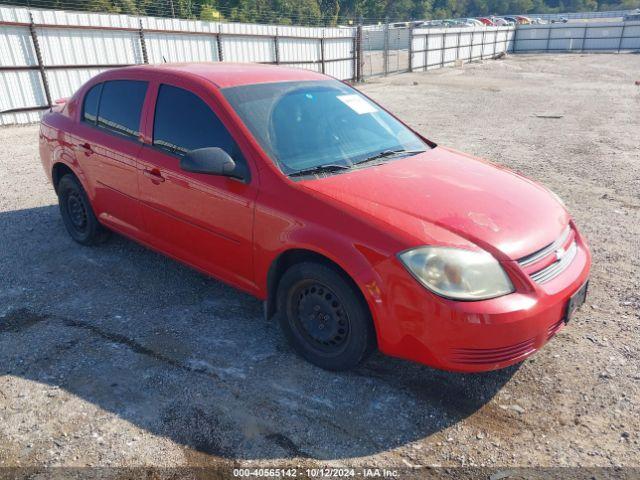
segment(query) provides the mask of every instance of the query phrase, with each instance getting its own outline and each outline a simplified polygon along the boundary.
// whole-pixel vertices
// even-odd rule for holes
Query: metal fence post
[[[481,41],[481,51],[480,60],[482,61],[484,58],[485,37],[487,27],[488,26],[484,26],[483,29]]]
[[[474,40],[476,27],[473,27],[473,31],[471,33],[471,37],[469,55],[469,62],[470,64],[473,60],[473,54]]]
[[[352,82],[357,82],[357,72],[358,68],[357,65],[358,61],[357,52],[358,45],[357,34],[357,30],[356,28],[352,41]]]
[[[321,73],[325,74],[325,47],[324,30],[323,28],[322,33],[320,39],[320,53],[321,69]]]
[[[617,50],[617,53],[620,53],[624,37],[624,35],[626,23],[623,23],[622,29],[621,31],[620,38]]]
[[[582,41],[581,48],[581,53],[584,52],[587,35],[588,28],[589,28],[587,23],[585,23]]]
[[[548,52],[550,47],[551,33],[552,29],[550,25],[547,28],[548,33],[547,38],[545,50],[546,51]]]
[[[445,30],[442,35],[442,44],[441,49],[442,47],[441,54],[441,68],[444,68],[445,64],[446,43],[447,34],[446,30]]]
[[[493,51],[492,58],[495,58],[497,49],[498,30],[496,30],[495,32],[494,30],[494,34]],[[498,26],[497,28],[499,28]]]
[[[414,26],[413,21],[410,25],[409,30],[409,34],[408,55],[408,64],[409,72],[413,72],[413,52]]]
[[[221,35],[220,31],[219,29],[216,35],[216,39],[218,54],[218,61],[222,62],[224,60],[223,55],[223,49]]]
[[[148,59],[148,55],[144,33],[143,27],[142,18],[139,18],[139,37],[142,55],[144,65],[149,63]]]
[[[47,102],[47,106],[50,107],[53,105],[49,85],[43,60],[40,47],[38,38],[33,19],[32,11],[29,11],[30,24],[29,26],[30,32],[34,46],[38,67],[42,81],[46,100]]]
[[[428,57],[429,51],[429,33],[428,33],[426,34],[425,35],[425,42],[424,63],[424,69],[422,70],[426,71],[428,70],[428,66],[429,56]]]
[[[279,45],[278,28],[276,27],[275,31],[275,35],[273,39],[274,45],[274,53],[275,63],[278,64],[280,63]]]
[[[385,21],[383,30],[384,36],[383,59],[383,68],[384,76],[388,76],[389,44],[389,27],[388,18],[385,18]]]
[[[356,78],[359,83],[363,80],[363,66],[364,62],[363,53],[363,31],[362,24],[359,24],[357,28],[357,48],[355,53],[356,61]]]

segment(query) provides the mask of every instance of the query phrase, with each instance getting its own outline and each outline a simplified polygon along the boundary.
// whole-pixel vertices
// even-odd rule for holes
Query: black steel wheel
[[[293,266],[287,270],[280,281],[278,289],[278,316],[285,335],[298,353],[313,364],[329,370],[343,370],[352,368],[362,361],[375,347],[375,334],[368,309],[364,300],[351,280],[335,269],[319,263],[304,262]]]
[[[66,197],[66,208],[74,230],[81,234],[85,233],[88,228],[88,218],[86,206],[83,201],[78,191],[72,190]]]
[[[58,183],[57,190],[59,201],[59,206],[63,222],[70,236],[76,241],[84,245],[91,245],[99,243],[105,240],[108,236],[108,232],[98,221],[93,211],[87,195],[75,175],[67,174]]]
[[[292,290],[291,306],[293,318],[297,328],[312,346],[320,351],[329,353],[338,351],[345,346],[349,333],[349,319],[339,297],[329,287],[314,280],[302,280]]]

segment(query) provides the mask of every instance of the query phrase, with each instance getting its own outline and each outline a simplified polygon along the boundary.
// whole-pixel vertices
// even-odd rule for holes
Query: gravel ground
[[[519,56],[449,69],[372,80],[361,88],[435,141],[491,159],[537,179],[557,192],[564,199],[591,244],[594,257],[590,297],[569,325],[540,352],[519,366],[480,375],[452,374],[377,355],[355,371],[339,374],[324,372],[302,361],[289,350],[276,325],[263,320],[259,301],[117,236],[98,248],[79,247],[65,234],[53,192],[38,163],[36,126],[1,129],[0,186],[0,466],[74,466],[365,465],[372,466],[482,465],[500,468],[518,466],[639,466],[640,316],[640,114],[640,55]]]

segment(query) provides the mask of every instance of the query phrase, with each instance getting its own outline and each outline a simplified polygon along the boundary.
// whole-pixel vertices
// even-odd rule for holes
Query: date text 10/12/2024
[[[237,478],[249,478],[253,477],[258,478],[272,477],[273,478],[295,478],[299,477],[304,478],[353,478],[357,477],[362,478],[397,478],[400,474],[398,470],[381,468],[362,468],[358,469],[352,468],[237,468],[233,470],[233,476]]]

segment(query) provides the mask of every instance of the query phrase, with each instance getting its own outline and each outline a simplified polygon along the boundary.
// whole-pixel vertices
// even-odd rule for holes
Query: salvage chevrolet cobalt
[[[376,348],[384,353],[444,369],[469,372],[497,369],[522,361],[542,347],[568,320],[585,299],[591,259],[587,244],[560,200],[545,188],[517,174],[426,139],[352,87],[315,72],[271,66],[218,63],[127,67],[100,73],[42,117],[39,154],[58,196],[62,218],[71,237],[82,245],[98,244],[113,230],[264,300],[266,316],[277,318],[293,348],[307,360],[325,369],[340,370],[354,367]]]

